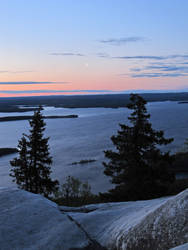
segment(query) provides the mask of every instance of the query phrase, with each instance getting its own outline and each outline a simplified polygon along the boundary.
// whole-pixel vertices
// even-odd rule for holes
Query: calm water
[[[53,157],[53,163],[52,168],[53,172],[52,177],[57,178],[60,182],[64,181],[67,175],[72,175],[84,181],[88,180],[91,185],[94,192],[103,191],[107,190],[110,186],[108,178],[103,175],[103,167],[101,162],[104,161],[104,157],[103,150],[113,148],[110,138],[112,134],[116,134],[117,129],[119,128],[118,123],[127,123],[127,118],[130,113],[128,109],[124,108],[114,109],[99,108],[77,109],[70,109],[47,107],[44,111],[44,115],[61,115],[78,114],[80,118],[74,119],[56,119],[46,120],[47,125],[46,130],[46,135],[51,137],[49,141],[51,154]],[[148,111],[151,115],[151,121],[154,128],[165,130],[165,137],[172,137],[176,140],[166,148],[166,150],[177,151],[181,149],[185,140],[188,136],[188,104],[179,104],[175,102],[157,102],[147,104]],[[16,121],[12,122],[0,122],[0,147],[16,147],[22,133],[28,133],[29,126],[28,121]],[[0,158],[0,186],[10,186],[14,185],[9,176],[10,166],[9,161],[17,154]],[[69,165],[73,162],[82,160],[85,159],[95,159],[97,162],[81,165]],[[20,113],[0,113],[0,116],[20,115]],[[33,114],[33,112],[21,113],[21,115],[28,114]]]

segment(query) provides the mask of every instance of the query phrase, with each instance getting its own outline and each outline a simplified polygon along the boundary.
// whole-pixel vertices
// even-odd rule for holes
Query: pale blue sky
[[[105,89],[112,90],[145,89],[182,89],[188,87],[187,77],[188,73],[188,14],[188,0],[76,0],[0,0],[0,52],[1,56],[0,65],[0,82],[25,82],[29,81],[42,82],[70,82],[66,85],[54,87],[47,85],[45,89],[60,90],[86,89],[101,90]],[[10,86],[1,84],[0,91],[10,91]],[[13,87],[20,91],[29,90],[27,85],[24,90],[23,83],[21,87]],[[37,90],[36,86],[29,86],[32,91]],[[37,87],[41,92],[41,85]]]

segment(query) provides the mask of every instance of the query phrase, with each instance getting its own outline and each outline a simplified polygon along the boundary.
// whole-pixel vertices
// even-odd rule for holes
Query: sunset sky
[[[0,97],[14,96],[76,94],[121,93],[132,90],[152,91],[156,90],[165,91],[169,90],[188,91],[188,0],[182,0],[27,0],[0,0]]]

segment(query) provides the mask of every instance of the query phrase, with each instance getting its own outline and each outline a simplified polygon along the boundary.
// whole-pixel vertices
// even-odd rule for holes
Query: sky
[[[52,95],[122,93],[129,91],[162,91],[188,91],[188,0],[182,0],[63,0],[0,0],[0,97],[40,95]]]

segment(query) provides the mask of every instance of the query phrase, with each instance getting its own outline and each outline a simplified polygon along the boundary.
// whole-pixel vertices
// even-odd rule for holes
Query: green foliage
[[[52,193],[58,189],[58,180],[52,181],[50,177],[51,171],[52,158],[50,155],[48,142],[49,138],[44,138],[45,125],[46,125],[44,121],[41,113],[42,107],[38,107],[40,108],[36,112],[35,110],[33,117],[29,122],[31,127],[29,136],[24,134],[18,144],[19,156],[18,158],[14,158],[10,163],[12,167],[10,175],[13,177],[13,181],[17,183],[20,188],[35,193],[43,194],[46,198]]]
[[[116,136],[112,136],[111,139],[116,148],[116,151],[108,150],[104,152],[109,161],[103,163],[105,168],[104,173],[111,178],[112,183],[116,185],[114,189],[105,194],[101,194],[101,196],[111,200],[127,200],[148,199],[161,196],[166,194],[167,188],[169,183],[174,181],[174,175],[169,171],[169,167],[172,161],[172,158],[168,152],[163,154],[157,146],[160,145],[166,145],[172,142],[172,138],[168,139],[164,138],[164,132],[154,130],[149,120],[150,116],[147,112],[146,106],[146,101],[140,96],[132,93],[130,99],[131,103],[127,107],[133,111],[128,119],[129,119],[131,126],[120,124],[121,129]]]
[[[79,206],[91,203],[95,203],[98,201],[98,197],[92,194],[91,191],[91,186],[87,183],[89,182],[82,182],[78,179],[71,176],[68,176],[65,183],[61,185],[61,186],[57,192],[55,193],[55,197],[54,201],[60,205],[71,206]]]

